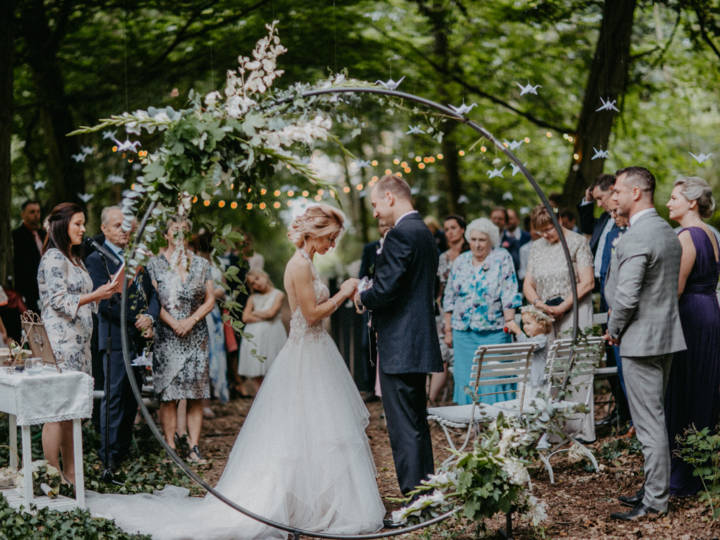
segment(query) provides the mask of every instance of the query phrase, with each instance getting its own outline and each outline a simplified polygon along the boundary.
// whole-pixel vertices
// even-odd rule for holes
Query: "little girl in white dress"
[[[267,273],[257,269],[251,269],[247,275],[247,283],[252,292],[244,309],[242,318],[245,325],[244,332],[252,337],[242,339],[238,364],[238,374],[253,379],[255,394],[259,388],[263,378],[287,339],[287,334],[280,316],[284,295],[282,291],[275,289]]]

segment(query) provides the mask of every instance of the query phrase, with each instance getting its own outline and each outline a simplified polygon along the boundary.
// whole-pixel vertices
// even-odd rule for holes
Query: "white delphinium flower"
[[[502,466],[503,469],[508,476],[511,483],[519,486],[526,485],[530,480],[529,474],[526,468],[522,462],[513,458],[506,458]]]
[[[534,495],[530,494],[527,501],[528,505],[528,510],[525,515],[531,520],[533,526],[537,526],[548,518],[545,503],[538,500]]]
[[[204,101],[206,105],[206,106],[211,108],[215,106],[217,101],[217,100],[221,99],[221,95],[218,91],[214,91],[209,93],[205,96],[205,97]]]
[[[402,508],[401,509],[393,511],[391,514],[391,518],[393,522],[393,523],[400,524],[404,524],[407,520],[405,516],[405,510],[406,509]]]

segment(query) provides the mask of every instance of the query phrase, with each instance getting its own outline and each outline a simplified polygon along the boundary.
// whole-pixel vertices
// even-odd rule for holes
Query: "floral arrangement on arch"
[[[443,464],[436,474],[431,475],[403,500],[411,503],[393,512],[392,517],[396,523],[406,523],[440,515],[454,508],[460,508],[463,517],[482,526],[482,520],[498,513],[518,512],[529,520],[536,527],[547,518],[546,506],[533,495],[527,465],[531,460],[542,428],[524,425],[519,419],[505,417],[501,414],[484,427],[468,451],[453,451],[452,459]]]
[[[312,146],[321,141],[337,140],[330,135],[338,103],[348,103],[358,99],[350,95],[302,97],[311,86],[304,84],[295,84],[286,89],[277,90],[273,85],[284,72],[278,68],[277,58],[286,51],[279,39],[276,21],[266,26],[268,34],[259,40],[250,57],[238,56],[238,68],[227,71],[224,89],[203,95],[190,89],[187,109],[175,110],[170,106],[160,109],[153,107],[112,116],[91,127],[81,127],[70,135],[103,131],[103,137],[114,140],[122,151],[136,153],[143,167],[132,188],[123,192],[124,230],[131,230],[135,220],[150,203],[156,204],[145,230],[145,240],[134,247],[128,261],[129,276],[143,264],[160,241],[163,231],[160,225],[169,216],[189,216],[193,204],[220,196],[244,205],[257,203],[262,195],[292,175],[294,184],[303,187],[323,187],[333,198],[336,194],[331,186],[325,186],[317,171],[312,168],[309,157]],[[215,230],[225,242],[240,243],[244,238],[216,219]],[[341,73],[319,83],[323,88],[348,84],[368,86],[365,82],[348,80]],[[143,141],[130,141],[131,136],[139,137],[146,134],[161,142],[153,151],[138,150]],[[128,136],[123,143],[119,141],[113,128],[123,128]],[[348,117],[336,115],[346,122]]]

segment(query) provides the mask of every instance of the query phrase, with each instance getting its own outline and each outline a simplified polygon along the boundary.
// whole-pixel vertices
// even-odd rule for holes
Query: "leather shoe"
[[[641,502],[627,512],[623,513],[622,512],[612,513],[610,518],[626,521],[634,521],[643,517],[658,517],[666,514],[667,512],[662,512],[645,505]]]
[[[639,503],[641,503],[644,497],[644,487],[641,487],[635,494],[630,496],[626,496],[622,495],[618,497],[619,502],[624,505],[630,507],[635,507]]]
[[[384,519],[383,522],[383,527],[386,529],[396,529],[401,527],[405,524],[398,522],[394,521],[391,519]]]

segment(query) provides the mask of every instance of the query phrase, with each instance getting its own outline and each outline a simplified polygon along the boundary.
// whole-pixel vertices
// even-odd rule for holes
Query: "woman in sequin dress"
[[[39,303],[41,307],[41,315],[54,355],[68,369],[82,371],[91,375],[91,353],[90,344],[93,330],[92,313],[97,311],[97,303],[111,296],[121,288],[121,283],[108,283],[93,291],[92,280],[80,257],[80,248],[85,230],[85,216],[81,207],[73,203],[61,203],[54,208],[48,218],[48,232],[44,251],[38,270]],[[63,476],[74,484],[74,472],[72,420],[44,424],[42,435],[43,452],[48,463],[60,470],[59,455],[63,456]]]
[[[189,222],[181,220],[170,220],[166,232],[167,248],[148,262],[148,271],[158,292],[162,308],[157,326],[153,362],[153,382],[156,393],[161,403],[159,413],[167,443],[173,449],[181,442],[177,433],[177,401],[187,399],[187,420],[190,450],[188,456],[189,461],[203,460],[198,445],[203,419],[203,400],[210,398],[208,355],[209,336],[205,318],[215,305],[215,287],[208,261],[188,251],[183,237],[189,230]]]

